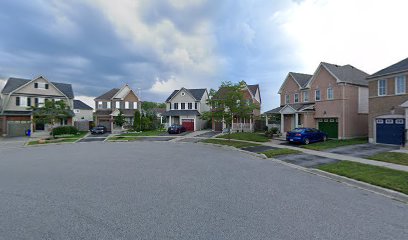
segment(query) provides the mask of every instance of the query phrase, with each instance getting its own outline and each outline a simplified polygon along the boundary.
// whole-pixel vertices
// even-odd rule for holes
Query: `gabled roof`
[[[324,62],[323,61],[320,65],[325,67],[329,72],[331,74],[340,82],[350,83],[353,84],[367,86],[368,84],[365,78],[369,75],[367,73],[359,69],[358,69],[351,65],[344,65],[344,66],[332,64]],[[319,66],[318,70],[321,67]]]
[[[206,89],[187,89],[183,88],[179,90],[174,90],[170,96],[166,99],[166,102],[169,102],[180,90],[184,89],[190,93],[195,100],[200,101],[204,95],[204,94],[206,91]]]
[[[289,73],[298,84],[301,88],[305,88],[307,84],[312,77],[312,75],[308,74],[299,73],[291,72]]]
[[[74,100],[74,109],[89,110],[93,110],[93,108],[89,106],[80,100]]]
[[[408,58],[394,64],[379,71],[367,77],[367,79],[370,79],[383,76],[385,75],[396,74],[403,72],[408,71]]]
[[[116,93],[121,89],[115,88],[112,89],[96,98],[94,99],[97,100],[110,100],[114,95],[115,97]]]
[[[254,95],[255,96],[257,91],[259,88],[259,84],[254,84],[256,85],[247,85],[248,89],[251,91],[252,95]]]
[[[265,114],[280,114],[281,110],[286,107],[289,107],[294,110],[298,112],[306,110],[310,110],[313,111],[314,109],[314,104],[312,103],[297,103],[295,104],[287,104],[283,106],[279,107],[276,108],[265,112]]]
[[[8,94],[28,83],[33,80],[28,79],[16,78],[10,77],[7,81],[7,82],[2,91],[3,94]],[[72,89],[72,85],[70,84],[54,82],[49,82],[52,84],[60,91],[64,94],[69,98],[74,98],[74,94]]]

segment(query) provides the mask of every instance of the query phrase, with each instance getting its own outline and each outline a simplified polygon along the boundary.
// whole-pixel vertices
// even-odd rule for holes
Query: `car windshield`
[[[300,128],[295,128],[297,129],[293,129],[291,132],[299,133],[304,131],[306,129]]]

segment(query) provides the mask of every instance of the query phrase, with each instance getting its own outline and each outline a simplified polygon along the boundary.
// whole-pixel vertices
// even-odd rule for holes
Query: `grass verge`
[[[263,152],[261,152],[261,154],[265,154],[268,158],[272,158],[276,156],[282,155],[286,155],[293,154],[301,153],[301,151],[300,151],[289,149],[281,148],[283,149],[274,149]]]
[[[375,166],[353,162],[347,161],[343,161],[335,163],[319,166],[318,169],[364,182],[379,186],[397,191],[408,194],[408,172],[401,171]]]
[[[250,141],[257,142],[267,142],[271,140],[264,135],[259,133],[232,133],[228,135],[229,134],[227,134],[216,137],[219,138],[227,139],[230,137],[231,139],[240,140]]]
[[[41,145],[53,143],[70,143],[75,142],[80,139],[84,137],[88,132],[80,132],[79,134],[73,135],[59,135],[54,138],[56,139],[47,139],[43,141],[41,140],[31,141],[26,144],[30,146],[35,145]]]
[[[121,134],[118,136],[158,136],[164,134],[162,133],[166,133],[165,131],[155,130],[151,130],[153,131],[148,131],[133,133],[127,133]]]
[[[202,141],[201,142],[214,144],[230,146],[237,148],[243,148],[255,146],[259,146],[261,144],[243,142],[231,140],[212,139],[211,139],[206,139]]]
[[[124,136],[118,135],[120,136],[113,136],[108,138],[107,141],[134,141],[142,139],[143,138],[139,138],[143,136],[137,137],[139,136]]]
[[[404,153],[394,152],[386,152],[382,153],[379,153],[372,156],[368,157],[368,159],[379,161],[387,162],[397,164],[403,165],[407,165],[408,167],[408,154]]]
[[[367,138],[354,138],[356,139],[338,140],[329,140],[325,142],[319,142],[307,145],[302,145],[301,147],[308,149],[315,150],[324,150],[339,147],[351,145],[363,144],[368,143],[368,142]]]

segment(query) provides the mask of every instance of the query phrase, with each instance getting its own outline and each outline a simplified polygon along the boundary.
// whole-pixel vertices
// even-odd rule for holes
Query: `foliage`
[[[124,118],[123,114],[121,110],[118,115],[119,116],[114,117],[114,124],[117,126],[122,127],[124,125],[125,121],[125,116]]]
[[[273,138],[273,135],[278,133],[279,129],[274,127],[266,131],[265,132],[265,136],[269,138]]]
[[[166,104],[164,103],[159,103],[153,102],[143,101],[141,105],[142,110],[146,112],[148,112],[152,111],[156,108],[166,108]]]
[[[285,155],[301,153],[300,151],[289,149],[283,148],[281,149],[274,149],[263,152],[261,152],[261,153],[266,155],[268,158],[272,158],[276,156]]]
[[[393,152],[382,152],[384,153],[379,153],[369,157],[368,158],[373,160],[386,162],[403,165],[407,165],[408,167],[408,155],[407,153]]]
[[[403,193],[408,194],[408,172],[401,171],[375,166],[353,162],[347,161],[340,161],[340,162],[329,164],[324,165],[317,167],[321,170],[344,176],[354,179],[372,184],[391,189],[402,192]]]
[[[79,131],[76,127],[72,126],[60,126],[52,129],[51,134],[51,135],[56,136],[61,135],[70,134],[74,135],[79,133]]]
[[[267,142],[270,140],[262,134],[256,133],[249,133],[245,132],[243,133],[234,133],[218,136],[217,137],[217,138],[232,139],[249,141],[258,142]]]
[[[369,141],[368,140],[367,138],[353,138],[355,139],[339,140],[329,140],[325,142],[320,142],[312,144],[301,146],[304,148],[315,150],[324,150],[338,147],[352,145],[361,144],[365,144]]]
[[[231,129],[232,121],[234,117],[243,118],[249,118],[251,114],[254,110],[258,108],[252,101],[248,101],[244,98],[244,94],[242,90],[246,84],[243,80],[240,83],[234,84],[230,82],[223,82],[218,91],[211,89],[209,93],[209,98],[206,103],[211,106],[212,110],[210,112],[206,112],[202,114],[201,118],[205,120],[209,120],[211,119],[218,122],[222,121],[226,123],[227,128]]]
[[[231,140],[213,139],[206,139],[202,141],[201,142],[214,144],[231,146],[237,148],[243,148],[256,146],[260,146],[261,145],[256,143],[252,143],[237,141]]]
[[[133,122],[133,129],[136,131],[141,131],[141,114],[139,110],[135,110]]]
[[[61,120],[65,120],[68,118],[73,116],[73,115],[69,107],[65,102],[61,100],[57,101],[46,100],[43,106],[31,106],[30,108],[33,112],[33,122],[36,123],[47,124],[51,125],[51,129],[57,122],[58,124]]]

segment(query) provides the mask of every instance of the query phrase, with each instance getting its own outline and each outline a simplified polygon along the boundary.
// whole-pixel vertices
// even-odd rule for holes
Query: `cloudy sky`
[[[263,102],[262,112],[279,105],[277,91],[289,71],[313,73],[321,60],[338,64],[351,64],[367,72],[372,73],[407,57],[408,49],[407,17],[408,1],[403,0],[196,0],[31,0],[0,0],[0,87],[9,76],[31,78],[42,75],[52,81],[72,83],[77,97],[91,103],[93,98],[114,87],[119,87],[128,82],[135,90],[140,88],[142,100],[163,101],[171,91],[182,87],[193,88],[216,88],[223,81],[236,81],[244,80],[251,84],[260,83]]]

